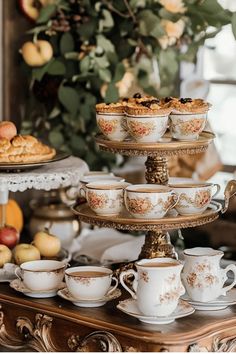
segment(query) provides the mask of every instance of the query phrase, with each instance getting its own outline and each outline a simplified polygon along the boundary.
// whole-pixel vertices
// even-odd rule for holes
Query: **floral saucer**
[[[121,296],[121,290],[117,289],[112,292],[112,293],[101,298],[100,299],[92,300],[77,299],[72,296],[69,291],[67,287],[65,287],[65,288],[58,291],[57,294],[64,299],[69,301],[73,303],[75,306],[84,307],[98,307],[102,306],[108,301],[114,300],[115,299]]]
[[[234,288],[227,292],[226,296],[221,296],[214,300],[213,301],[205,302],[194,301],[186,294],[181,297],[182,299],[189,302],[196,310],[205,311],[211,311],[222,310],[228,307],[229,306],[236,304],[236,288]]]
[[[117,306],[118,309],[129,315],[139,319],[142,322],[150,324],[167,324],[171,323],[175,321],[175,319],[187,316],[192,314],[195,310],[188,302],[181,300],[180,299],[176,309],[173,313],[167,316],[161,316],[163,317],[155,316],[147,316],[142,314],[138,308],[137,303],[138,302],[134,299],[130,298],[119,302]]]
[[[36,298],[46,298],[53,297],[57,295],[58,288],[56,289],[52,289],[45,291],[35,291],[28,289],[20,279],[13,279],[15,280],[11,281],[9,285],[15,290],[22,293],[27,296],[29,297]],[[64,282],[62,282],[59,287],[59,289],[62,289],[66,286]]]

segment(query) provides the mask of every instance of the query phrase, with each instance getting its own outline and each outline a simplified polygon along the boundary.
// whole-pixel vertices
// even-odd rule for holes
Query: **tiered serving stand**
[[[77,205],[72,210],[77,214],[81,221],[102,227],[109,227],[123,230],[138,231],[147,231],[144,244],[141,251],[139,258],[171,257],[175,259],[176,253],[170,241],[170,237],[167,230],[185,228],[199,226],[213,221],[219,217],[220,212],[224,212],[228,209],[229,198],[236,193],[236,181],[230,181],[226,187],[225,192],[225,203],[223,207],[219,202],[212,201],[207,210],[201,214],[197,215],[182,216],[178,215],[174,216],[170,214],[162,219],[135,219],[127,212],[115,217],[99,216],[92,211],[87,204]],[[188,154],[197,154],[205,151],[216,136],[211,132],[203,131],[200,135],[198,140],[192,141],[179,141],[172,139],[169,133],[166,133],[160,142],[154,143],[138,143],[128,139],[121,142],[111,141],[99,133],[95,138],[96,142],[101,150],[115,153],[119,153],[126,156],[146,156],[147,159],[145,163],[146,169],[145,175],[147,183],[168,185],[168,157],[177,156]]]

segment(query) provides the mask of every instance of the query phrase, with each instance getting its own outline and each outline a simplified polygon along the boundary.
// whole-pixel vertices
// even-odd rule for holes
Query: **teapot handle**
[[[222,213],[225,213],[227,211],[229,204],[230,198],[232,198],[236,193],[236,180],[232,180],[227,183],[224,193],[225,201],[224,206],[222,210]]]

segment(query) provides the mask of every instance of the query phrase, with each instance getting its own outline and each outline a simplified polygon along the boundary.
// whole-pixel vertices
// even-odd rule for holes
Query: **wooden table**
[[[214,351],[236,351],[236,305],[220,311],[196,312],[188,317],[180,319],[168,325],[153,325],[143,324],[136,319],[128,316],[115,308],[119,299],[109,303],[99,308],[79,308],[58,297],[47,299],[32,299],[14,291],[9,285],[1,283],[0,288],[0,346],[15,351],[25,351],[30,350],[43,351],[92,351],[148,351],[152,352],[165,351],[203,351],[207,350]]]

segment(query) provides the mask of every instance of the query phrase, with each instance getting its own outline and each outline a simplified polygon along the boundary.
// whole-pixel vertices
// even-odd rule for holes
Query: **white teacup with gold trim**
[[[136,218],[151,219],[164,217],[167,212],[176,205],[178,201],[178,197],[176,193],[169,187],[161,185],[153,184],[141,184],[137,185],[131,185],[125,188],[124,199],[125,205],[130,214]]]
[[[180,215],[200,214],[204,212],[210,204],[213,197],[216,196],[220,189],[220,187],[218,184],[204,183],[183,183],[185,184],[168,185],[178,194],[179,198],[178,202],[175,207],[175,208]]]
[[[204,302],[212,301],[218,298],[219,296],[224,295],[236,284],[236,266],[233,264],[228,265],[224,270],[220,266],[220,261],[224,253],[221,251],[210,248],[197,247],[190,249],[184,249],[184,257],[185,261],[182,273],[182,281],[190,298],[195,301]],[[234,275],[234,281],[229,285],[224,287],[224,284],[228,278],[226,272],[232,271]]]
[[[124,189],[130,184],[125,182],[115,182],[111,180],[103,180],[103,181],[88,183],[87,185],[80,188],[80,194],[86,197],[89,206],[96,214],[104,216],[114,216],[118,214],[123,211],[124,205]]]
[[[180,275],[183,265],[179,262],[171,258],[154,258],[152,259],[144,259],[137,262],[135,264],[137,268],[137,272],[132,269],[124,271],[120,274],[120,281],[123,287],[130,293],[133,298],[137,300],[138,309],[145,315],[150,316],[168,316],[176,309],[180,296],[184,294],[185,290],[182,284]],[[125,278],[130,275],[134,275],[134,280],[132,284],[133,290],[128,287],[125,282]]]
[[[90,300],[95,300],[100,299],[104,296],[112,293],[116,289],[118,285],[118,281],[113,275],[113,271],[108,268],[96,266],[80,266],[76,267],[68,268],[65,273],[65,279],[67,287],[72,296],[73,296],[77,299]],[[112,279],[115,283],[114,286],[111,286]]]
[[[205,113],[181,114],[175,113],[171,113],[170,118],[171,121],[170,128],[173,138],[180,140],[196,140],[199,138],[199,134],[204,130],[206,124],[207,118],[207,112],[203,112]]]

